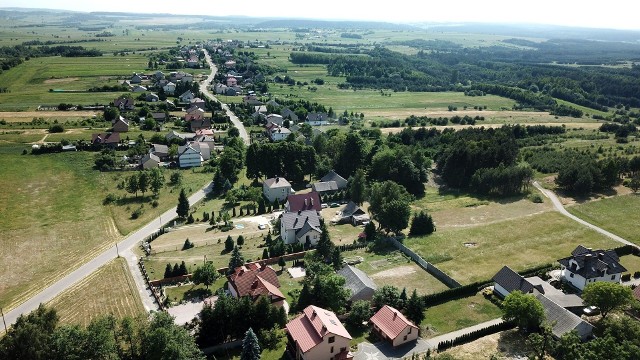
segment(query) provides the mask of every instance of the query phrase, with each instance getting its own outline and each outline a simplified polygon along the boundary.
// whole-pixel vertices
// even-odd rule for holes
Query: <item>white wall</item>
[[[417,339],[418,337],[418,329],[413,328],[409,326],[406,326],[404,330],[393,340],[393,346],[395,347],[400,345]],[[404,340],[404,335],[408,336],[406,340]]]
[[[496,282],[494,285],[494,291],[501,295],[503,298],[506,297],[509,293],[508,291],[498,284]]]
[[[332,334],[327,334],[323,339],[322,343],[320,343],[303,355],[303,359],[308,360],[327,360],[331,358],[339,353],[341,348],[346,348],[346,350],[349,350],[349,339],[339,336]],[[327,342],[331,336],[335,336],[335,341],[332,343]],[[331,351],[331,347],[333,347],[333,354]]]

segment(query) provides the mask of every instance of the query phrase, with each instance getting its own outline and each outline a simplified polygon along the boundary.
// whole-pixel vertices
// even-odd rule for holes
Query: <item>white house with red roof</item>
[[[288,340],[287,349],[294,360],[333,360],[352,359],[353,357],[349,350],[351,336],[334,313],[330,311],[311,305],[304,309],[302,314],[289,322],[286,326],[286,331]]]
[[[370,320],[373,326],[373,331],[381,338],[389,342],[395,347],[416,340],[419,334],[419,328],[409,320],[398,310],[385,304]]]
[[[255,301],[261,296],[267,296],[273,304],[284,305],[285,297],[279,289],[280,285],[277,275],[274,269],[269,266],[264,266],[259,263],[250,263],[236,268],[232,274],[228,276],[229,290],[233,297],[240,297],[249,296]]]

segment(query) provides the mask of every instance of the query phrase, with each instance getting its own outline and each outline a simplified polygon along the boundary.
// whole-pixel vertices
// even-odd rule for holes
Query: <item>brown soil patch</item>
[[[401,277],[412,274],[416,272],[415,268],[411,266],[402,266],[394,268],[388,270],[382,271],[372,275],[371,276],[372,279],[379,278]]]
[[[574,128],[595,129],[599,128],[601,124],[595,123],[566,123],[560,122],[556,123],[552,122],[527,122],[526,125],[534,126],[535,125],[556,126],[560,126],[564,125],[568,128]],[[479,122],[474,125],[458,125],[452,124],[444,126],[440,126],[426,125],[427,128],[433,127],[440,128],[452,128],[457,130],[461,129],[465,129],[470,127],[477,128],[481,127],[488,128],[499,128],[505,125],[505,123],[494,123],[486,124]],[[397,133],[401,131],[407,127],[391,127],[389,128],[382,128],[380,129],[383,134]],[[519,123],[517,120],[509,124],[514,124]],[[418,129],[421,127],[413,127],[413,129]]]
[[[76,81],[81,79],[77,77],[72,77],[74,78],[58,78],[48,79],[44,81],[44,84],[51,84],[66,83]]]
[[[489,335],[472,342],[452,348],[445,352],[450,354],[457,359],[464,360],[491,359],[496,357],[500,359],[527,359],[527,348],[523,346],[524,340],[520,334],[515,330],[510,330],[495,334]]]

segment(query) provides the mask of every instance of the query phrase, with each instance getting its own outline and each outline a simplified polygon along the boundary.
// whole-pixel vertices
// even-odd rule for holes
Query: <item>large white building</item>
[[[572,252],[572,256],[557,260],[561,265],[561,279],[569,283],[579,290],[583,290],[586,285],[598,281],[613,282],[617,283],[620,282],[622,273],[628,270],[620,264],[618,256],[614,250],[593,250],[580,245]]]
[[[305,211],[291,212],[287,212],[282,215],[281,222],[281,237],[285,244],[291,244],[297,242],[307,245],[315,245],[319,241],[321,232],[320,225],[320,218],[316,210],[307,210]]]

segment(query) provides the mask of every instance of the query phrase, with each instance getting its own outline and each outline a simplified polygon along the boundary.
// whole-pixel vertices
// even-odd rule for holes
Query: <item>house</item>
[[[409,342],[417,340],[419,333],[419,328],[404,316],[401,312],[394,308],[386,305],[370,318],[370,323],[372,324],[373,330],[380,338],[391,343],[394,348]]]
[[[199,65],[199,60],[196,58],[191,58],[187,60],[187,66],[191,68],[197,68]]]
[[[192,90],[188,90],[179,96],[179,98],[180,102],[184,103],[188,103],[195,98],[195,95],[190,91]]]
[[[544,309],[545,318],[548,323],[552,325],[552,332],[555,338],[559,338],[572,331],[575,331],[582,341],[587,340],[592,334],[594,327],[590,324],[571,312],[562,307],[540,293],[536,291],[533,296],[535,296],[541,303]]]
[[[134,110],[135,108],[135,100],[131,98],[127,97],[121,97],[116,99],[113,103],[115,107],[116,107],[121,111],[125,111]]]
[[[284,127],[276,126],[278,125],[272,124],[274,125],[267,128],[269,139],[274,142],[286,140],[288,137],[292,132],[288,129]]]
[[[263,193],[267,200],[271,203],[277,200],[277,201],[281,202],[286,199],[289,194],[293,193],[290,183],[284,178],[278,177],[276,176],[275,178],[271,178],[264,181],[263,186]]]
[[[204,119],[205,115],[205,111],[198,107],[193,107],[195,108],[189,109],[189,110],[185,116],[185,121],[189,122],[193,120],[200,120]]]
[[[135,72],[129,80],[130,83],[133,84],[139,84],[142,82],[143,78],[142,76],[136,73]]]
[[[587,284],[598,281],[602,281],[619,283],[621,279],[621,274],[627,271],[625,267],[620,264],[618,256],[614,250],[595,250],[579,245],[571,254],[571,256],[558,260],[561,266],[561,279],[582,291]]]
[[[284,124],[284,120],[282,116],[278,114],[268,114],[265,119],[267,124],[267,125],[271,123],[282,127]]]
[[[291,244],[297,242],[309,246],[315,245],[318,241],[321,233],[320,224],[320,218],[317,211],[313,210],[306,210],[308,211],[290,212],[286,212],[282,215],[281,222],[281,237],[285,244]]]
[[[150,151],[150,153],[155,155],[156,156],[161,160],[167,158],[169,154],[169,149],[167,145],[159,144],[152,144]]]
[[[492,279],[494,282],[494,292],[499,296],[503,298],[513,291],[518,290],[525,294],[533,292],[534,286],[520,275],[507,266],[504,266]]]
[[[114,132],[128,132],[129,128],[129,123],[126,119],[119,115],[118,119],[114,119],[112,122],[112,128]]]
[[[138,85],[136,85],[130,90],[135,93],[139,93],[146,92],[148,89],[144,86]]]
[[[300,211],[313,210],[319,212],[322,210],[320,198],[318,193],[314,191],[304,194],[288,195],[286,205],[285,203],[285,208],[287,212],[296,212]]]
[[[167,119],[167,113],[163,112],[152,112],[151,115],[154,120],[158,122],[165,122]]]
[[[361,225],[371,220],[368,213],[354,202],[351,201],[341,209],[341,217],[337,222],[341,224],[351,223],[354,227],[355,226]]]
[[[271,100],[267,101],[266,105],[276,108],[282,106],[273,99],[269,99]]]
[[[211,127],[211,119],[205,118],[206,119],[196,120],[191,120],[189,124],[191,131],[195,132],[202,129],[210,129]]]
[[[226,80],[226,86],[230,87],[239,85],[238,84],[237,79],[234,77],[232,76],[228,76]]]
[[[202,99],[196,97],[196,98],[193,99],[189,101],[190,105],[190,107],[197,107],[201,109],[205,109],[205,101]]]
[[[161,80],[165,78],[165,74],[161,71],[156,71],[154,74],[155,79],[157,80]]]
[[[349,352],[351,336],[334,313],[330,311],[312,305],[308,305],[299,316],[292,320],[286,325],[287,343],[287,349],[292,359],[301,360],[325,360],[330,359],[335,360],[352,359],[353,355]]]
[[[192,133],[179,133],[173,130],[164,136],[167,140],[167,142],[170,142],[175,139],[179,139],[180,141],[193,140],[196,134]]]
[[[182,78],[179,80],[182,82],[193,82],[193,74],[187,73],[182,73]]]
[[[227,60],[224,64],[225,68],[234,68],[236,64],[236,62],[232,60]]]
[[[377,287],[373,280],[366,275],[362,270],[350,265],[346,265],[337,272],[337,274],[345,278],[345,287],[350,290],[351,296],[349,299],[352,303],[358,300],[371,300]]]
[[[189,144],[196,150],[199,151],[202,157],[203,161],[207,161],[210,159],[211,155],[211,148],[210,143],[206,142],[202,142],[194,141]]]
[[[173,96],[175,92],[176,86],[173,82],[170,82],[163,86],[163,90],[165,93],[165,94]]]
[[[184,146],[180,146],[178,150],[178,159],[179,167],[181,168],[198,167],[202,165],[203,159],[201,152],[193,147],[191,144]]]
[[[144,157],[140,159],[139,166],[140,164],[141,168],[145,170],[153,168],[158,167],[160,163],[160,158],[152,153],[148,153]]]
[[[259,263],[252,263],[241,266],[235,269],[233,273],[227,276],[229,285],[228,287],[230,292],[233,297],[243,297],[248,296],[255,301],[261,296],[265,296],[269,298],[272,303],[280,304],[284,304],[286,298],[279,289],[280,285],[276,272],[272,267],[262,265]]]
[[[95,145],[102,145],[110,147],[115,147],[119,144],[120,140],[120,133],[98,133],[96,134],[92,134],[92,139],[91,143]]]
[[[326,182],[335,181],[339,190],[345,189],[348,185],[348,181],[333,170],[331,170],[324,176],[320,179],[320,182]]]
[[[329,123],[329,119],[327,113],[322,112],[318,113],[314,112],[307,113],[307,117],[304,122],[312,126],[317,126],[326,125]]]
[[[541,293],[546,297],[562,307],[576,314],[580,315],[584,309],[585,305],[581,297],[575,294],[567,294],[551,285],[550,283],[536,276],[524,278],[536,289],[534,290]]]
[[[157,94],[153,93],[148,93],[145,98],[145,101],[150,102],[158,102],[159,100],[159,96]]]
[[[248,105],[254,106],[258,106],[263,105],[263,103],[257,99],[258,98],[254,95],[247,95],[243,97],[243,104]]]
[[[313,191],[317,192],[322,195],[336,192],[338,189],[337,183],[334,181],[330,181],[328,182],[319,182],[312,184],[312,187]]]
[[[288,108],[283,108],[280,113],[283,118],[285,119],[289,119],[294,123],[298,122],[299,120],[298,116],[293,111]]]

